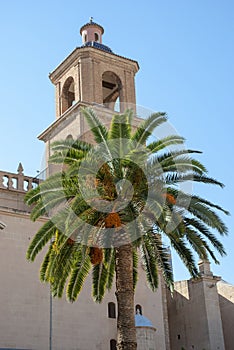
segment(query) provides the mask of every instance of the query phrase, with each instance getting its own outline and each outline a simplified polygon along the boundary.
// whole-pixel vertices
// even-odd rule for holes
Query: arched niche
[[[75,86],[73,77],[69,77],[65,82],[62,89],[61,104],[61,108],[62,114],[70,107],[74,104],[75,100]]]
[[[116,310],[115,303],[111,302],[109,302],[108,305],[108,317],[111,318],[116,318]]]
[[[102,78],[102,84],[103,100],[103,104],[110,109],[118,111],[118,109],[116,105],[117,100],[120,105],[121,103],[123,98],[122,97],[122,84],[120,79],[115,73],[110,71],[107,71],[103,73]]]
[[[117,348],[117,343],[115,339],[111,339],[110,342],[110,350],[116,350]]]
[[[139,304],[138,303],[135,307],[135,313],[138,314],[142,315],[142,306]]]
[[[70,133],[66,138],[66,140],[73,141],[74,141],[73,137]]]

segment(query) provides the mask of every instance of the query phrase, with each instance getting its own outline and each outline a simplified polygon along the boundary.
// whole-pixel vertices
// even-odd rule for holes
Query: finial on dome
[[[93,17],[90,17],[90,21],[84,25],[80,28],[80,33],[82,37],[82,41],[84,45],[85,44],[88,42],[96,42],[102,44],[102,36],[104,32],[104,28],[100,25],[94,22],[93,21]]]

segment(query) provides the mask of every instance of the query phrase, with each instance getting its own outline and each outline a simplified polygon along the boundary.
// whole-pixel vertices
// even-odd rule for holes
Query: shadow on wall
[[[219,294],[219,300],[223,330],[224,339],[225,345],[225,350],[233,350],[234,345],[234,286],[232,289],[232,300],[230,300],[223,296]]]
[[[171,350],[205,350],[210,349],[210,339],[209,335],[211,326],[215,333],[213,341],[218,342],[216,348],[211,350],[223,349],[222,342],[224,337],[225,350],[233,350],[234,338],[234,286],[221,284],[216,286],[215,279],[208,281],[202,282],[202,280],[192,281],[193,280],[176,282],[175,287],[175,291],[172,298],[168,293],[168,313]],[[221,321],[222,326],[219,339],[219,327]]]
[[[194,315],[193,312],[195,300],[193,297],[193,292],[191,289],[190,283],[187,281],[180,281],[180,291],[175,290],[172,297],[168,291],[168,312],[169,326],[170,340],[171,350],[185,350],[198,349],[197,336],[203,330],[206,334],[208,330],[203,328],[201,322],[198,322],[197,315]],[[202,305],[202,299],[201,301],[201,306],[204,310],[205,305]],[[191,331],[195,329],[196,335]]]

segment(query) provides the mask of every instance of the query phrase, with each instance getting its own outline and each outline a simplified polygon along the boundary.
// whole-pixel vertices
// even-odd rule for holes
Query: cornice
[[[58,128],[63,127],[65,123],[70,124],[77,116],[81,107],[90,107],[100,113],[101,112],[105,112],[105,115],[109,115],[110,118],[112,118],[113,114],[118,114],[118,112],[114,111],[111,110],[102,105],[95,103],[83,102],[79,101],[76,103],[67,110],[51,124],[42,133],[38,135],[38,139],[45,142],[48,141],[50,135],[54,132],[55,132],[55,129],[58,130]],[[135,115],[134,120],[137,124],[138,125],[142,122],[142,118],[136,116]]]
[[[75,119],[76,115],[75,111],[78,112],[77,110],[79,107],[86,106],[86,104],[82,103],[79,101],[76,103],[67,110],[66,110],[64,114],[58,118],[47,127],[42,133],[38,135],[38,139],[46,142],[48,139],[48,137],[53,130],[63,124],[67,121],[69,123],[73,121]],[[69,121],[67,120],[70,119]]]
[[[197,278],[194,278],[190,279],[191,282],[195,284],[201,282],[205,281],[206,282],[211,282],[216,283],[221,280],[221,277],[220,276],[216,276],[212,275],[211,276],[203,275]]]
[[[27,219],[31,221],[30,217],[30,213],[22,211],[16,209],[12,209],[3,207],[0,207],[0,214],[3,215],[13,217],[18,217],[22,218],[22,217]],[[49,218],[47,217],[42,217],[37,219],[38,222],[45,222],[49,220]]]
[[[136,74],[139,69],[139,65],[137,61],[118,55],[114,53],[106,52],[100,49],[92,47],[77,47],[68,55],[66,59],[61,62],[55,69],[55,70],[48,75],[52,83],[55,84],[57,83],[59,79],[70,66],[78,64],[79,59],[90,58],[95,58],[95,57],[101,61],[104,58],[115,60],[115,65],[123,66],[124,63],[128,68],[132,67],[130,70]],[[118,63],[120,64],[116,64],[116,60]]]

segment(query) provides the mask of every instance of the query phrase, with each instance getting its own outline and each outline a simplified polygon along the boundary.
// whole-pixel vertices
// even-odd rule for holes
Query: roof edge
[[[126,60],[135,64],[136,66],[136,72],[140,69],[139,65],[137,61],[120,55],[116,54],[112,52],[107,52],[95,47],[90,46],[80,46],[82,47],[77,47],[60,63],[53,71],[49,73],[49,79],[50,79],[52,83],[56,80],[56,73],[65,63],[65,61],[69,59],[72,60],[72,56],[77,52],[80,50],[86,51],[93,50],[98,52],[102,52],[107,55],[111,55]],[[77,57],[74,57],[74,61],[76,58]]]

